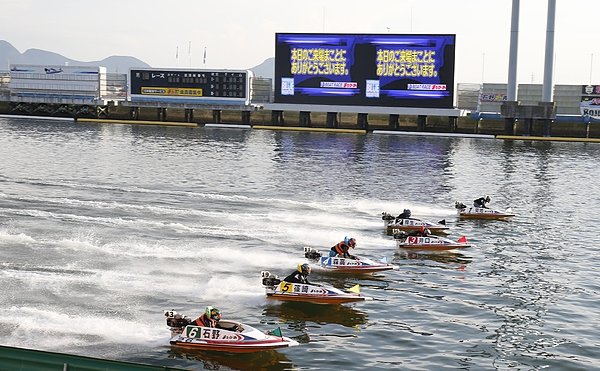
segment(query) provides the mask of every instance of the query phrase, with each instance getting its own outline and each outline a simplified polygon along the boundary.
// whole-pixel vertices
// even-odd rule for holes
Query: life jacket
[[[337,254],[341,255],[348,251],[349,251],[350,247],[343,241],[341,241],[333,247]]]
[[[211,318],[206,317],[206,314],[203,314],[195,320],[195,322],[197,326],[208,327],[216,327],[217,323],[217,321]]]

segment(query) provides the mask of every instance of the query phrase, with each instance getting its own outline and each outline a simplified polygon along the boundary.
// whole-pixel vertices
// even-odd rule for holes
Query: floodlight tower
[[[550,136],[551,123],[555,116],[556,107],[553,101],[553,78],[552,80],[553,72],[554,46],[555,23],[556,9],[556,0],[548,0],[548,6],[546,40],[544,75],[542,101],[538,104],[542,107],[543,125],[543,136]]]
[[[507,101],[502,104],[501,112],[505,119],[505,133],[509,135],[514,135],[514,124],[517,118],[525,121],[525,134],[530,135],[534,119],[543,122],[542,131],[544,136],[550,136],[551,124],[556,115],[556,108],[555,104],[552,100],[552,92],[553,86],[552,79],[553,71],[554,37],[554,30],[556,10],[556,0],[548,0],[547,28],[544,73],[543,90],[542,101],[535,105],[520,105],[516,99],[517,83],[516,75],[518,42],[519,0],[513,0],[512,6],[511,32],[509,62],[509,72],[507,88]]]
[[[518,103],[516,94],[517,88],[517,64],[518,44],[519,22],[520,0],[513,0],[512,3],[511,30],[510,42],[509,61],[508,81],[507,88],[507,101],[503,103],[501,110],[505,118],[505,133],[509,135],[514,134],[514,124],[516,120],[518,109]]]

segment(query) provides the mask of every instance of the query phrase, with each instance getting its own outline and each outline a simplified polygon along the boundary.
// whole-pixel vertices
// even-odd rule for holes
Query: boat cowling
[[[319,259],[322,255],[319,251],[314,250],[310,250],[305,252],[305,257],[308,259],[315,260]]]
[[[271,275],[270,272],[266,271],[262,271],[261,274],[262,280],[262,284],[265,286],[275,286],[279,285],[280,282],[281,284],[281,279],[280,279],[275,275]]]
[[[400,231],[400,232],[393,235],[394,239],[399,240],[405,240],[408,235],[409,234],[404,231]]]
[[[382,220],[387,221],[392,221],[396,219],[394,216],[386,212],[383,212],[382,215]]]
[[[466,205],[460,202],[456,201],[455,204],[455,208],[460,210],[468,208],[466,206]]]
[[[167,317],[167,326],[175,328],[176,327],[184,327],[190,324],[191,322],[190,318],[179,316],[178,314],[179,318],[175,317]]]

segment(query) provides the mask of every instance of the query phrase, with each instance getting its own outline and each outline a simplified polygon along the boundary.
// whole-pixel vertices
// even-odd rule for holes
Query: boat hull
[[[464,219],[476,219],[495,220],[499,220],[506,219],[516,216],[513,214],[507,214],[503,213],[493,214],[465,213],[459,213],[459,218]]]
[[[339,304],[362,301],[366,301],[367,297],[355,295],[331,296],[305,295],[301,295],[281,294],[274,293],[272,294],[267,294],[268,299],[269,298],[287,301],[304,302],[308,302],[320,304]]]
[[[372,273],[396,269],[399,267],[382,262],[376,262],[367,258],[359,258],[355,259],[323,256],[314,262],[318,265],[317,266],[325,271],[352,274],[370,274]]]
[[[387,235],[393,235],[397,234],[401,232],[412,232],[421,230],[421,226],[412,226],[392,225],[388,225],[386,228]],[[432,234],[444,235],[448,234],[449,227],[436,227],[429,226],[427,227]]]
[[[516,216],[512,213],[512,209],[508,208],[504,212],[502,211],[486,208],[476,207],[471,207],[467,208],[462,204],[458,204],[457,211],[458,217],[461,219],[476,219],[499,220],[503,220]]]
[[[352,274],[367,274],[385,271],[394,270],[394,266],[388,265],[386,266],[379,266],[357,267],[323,267],[326,271],[331,272],[345,273]]]
[[[413,244],[398,244],[399,248],[415,250],[434,250],[441,251],[459,249],[471,247],[471,245],[469,244]]]
[[[471,247],[464,236],[456,242],[447,238],[436,236],[407,236],[405,239],[396,239],[397,246],[400,248],[418,250],[450,250]]]
[[[304,284],[281,281],[275,285],[265,286],[267,297],[280,300],[302,302],[308,302],[322,304],[336,304],[372,300],[372,298],[361,295],[358,291],[354,291],[346,292],[330,286],[318,284]],[[270,277],[270,272],[262,272],[263,277]]]
[[[199,343],[191,343],[183,341],[171,340],[170,345],[190,349],[217,351],[236,353],[248,353],[257,352],[276,349],[290,347],[289,342],[281,341],[267,343],[245,344],[230,344],[220,343],[222,344],[210,343],[203,344]]]

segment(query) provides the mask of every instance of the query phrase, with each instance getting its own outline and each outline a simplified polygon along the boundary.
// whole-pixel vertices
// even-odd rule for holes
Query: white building
[[[105,67],[91,66],[61,66],[27,65],[15,64],[10,66],[10,101],[15,102],[49,103],[56,104],[102,104],[102,99],[107,93],[107,73]]]

